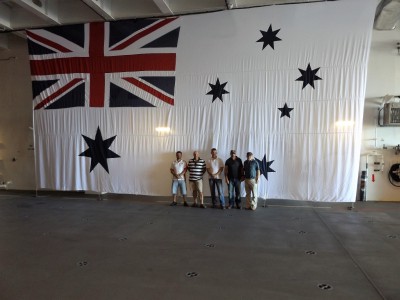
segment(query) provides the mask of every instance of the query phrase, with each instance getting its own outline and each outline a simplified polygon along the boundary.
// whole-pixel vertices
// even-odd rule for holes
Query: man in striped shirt
[[[193,196],[194,202],[192,207],[197,207],[197,201],[200,200],[200,208],[206,208],[203,201],[203,186],[202,182],[203,176],[206,170],[206,164],[204,160],[199,157],[199,152],[194,150],[193,154],[193,158],[189,160],[188,167],[189,173],[189,181],[193,191]]]

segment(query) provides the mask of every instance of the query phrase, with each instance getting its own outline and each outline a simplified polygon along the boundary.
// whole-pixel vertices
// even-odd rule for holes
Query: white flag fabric
[[[171,191],[170,166],[178,150],[183,151],[183,159],[190,160],[193,150],[198,150],[202,159],[210,158],[210,148],[217,148],[219,157],[226,161],[232,148],[243,161],[250,150],[258,160],[263,174],[259,184],[259,197],[266,198],[323,201],[355,201],[356,196],[367,66],[376,0],[348,0],[252,8],[170,18],[98,23],[28,31],[34,101],[34,126],[38,188],[61,190],[87,190],[103,192],[152,195],[169,195]],[[170,128],[170,132],[157,132],[158,127]],[[207,195],[209,191],[205,174],[204,186]]]

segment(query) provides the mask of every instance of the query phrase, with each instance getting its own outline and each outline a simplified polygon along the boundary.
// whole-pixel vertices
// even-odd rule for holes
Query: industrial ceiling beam
[[[378,30],[394,30],[400,18],[400,0],[384,0],[380,2],[377,8],[375,20],[374,24],[374,28]]]
[[[84,3],[89,7],[97,14],[102,17],[105,21],[112,21],[116,19],[112,16],[111,9],[111,3],[110,1],[102,0],[98,1],[90,0],[80,0]]]
[[[169,15],[174,15],[174,12],[172,10],[169,5],[168,0],[153,0],[153,1],[157,6],[163,14]]]
[[[33,0],[12,0],[12,1],[26,10],[32,13],[41,19],[53,25],[60,25],[60,23],[58,19],[57,6],[56,8],[57,2],[55,1]]]

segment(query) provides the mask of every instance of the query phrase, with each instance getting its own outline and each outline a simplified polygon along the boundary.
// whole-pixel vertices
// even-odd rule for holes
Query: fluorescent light
[[[354,121],[337,121],[335,124],[336,127],[342,127],[340,128],[347,127],[353,127],[354,125]]]
[[[170,128],[168,127],[158,127],[157,126],[156,131],[162,133],[166,133],[170,132]]]

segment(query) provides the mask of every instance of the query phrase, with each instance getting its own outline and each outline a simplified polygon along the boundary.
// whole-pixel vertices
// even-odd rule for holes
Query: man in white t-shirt
[[[179,188],[184,201],[184,206],[188,206],[188,204],[186,200],[186,187],[185,174],[187,170],[187,165],[186,161],[182,160],[182,152],[177,150],[176,155],[176,161],[172,162],[170,169],[170,171],[172,175],[172,183],[171,190],[172,188],[173,202],[169,205],[174,206],[178,205],[177,204],[177,200],[176,195],[177,197],[178,188]]]
[[[209,175],[209,182],[212,201],[212,207],[216,209],[216,196],[215,189],[217,189],[221,209],[225,209],[225,204],[223,192],[222,177],[221,173],[224,171],[224,163],[221,159],[217,157],[217,151],[215,148],[211,148],[211,158],[207,161],[206,168]]]

